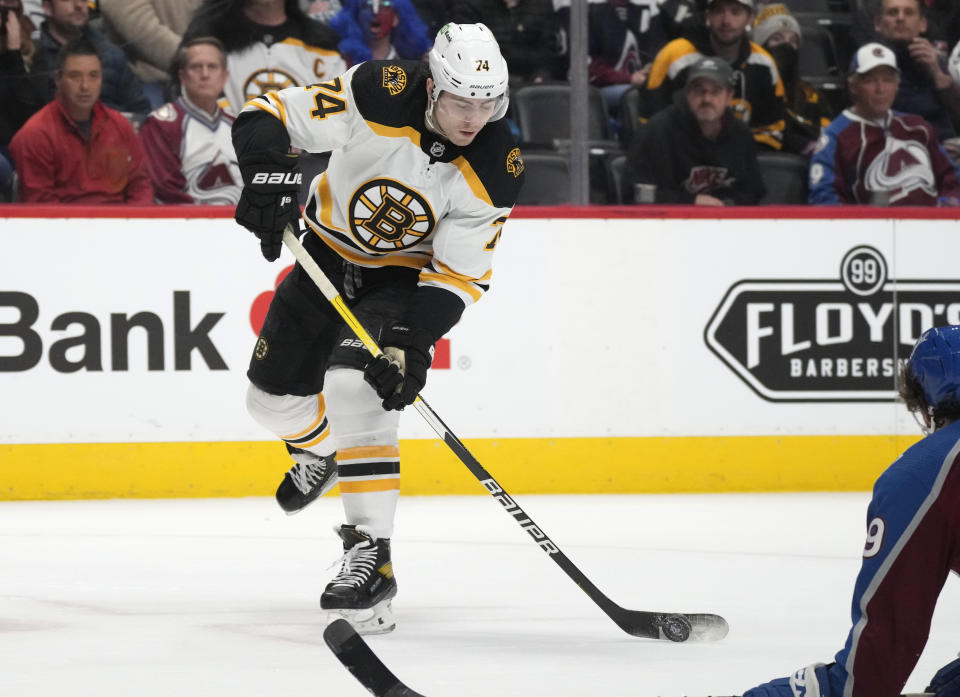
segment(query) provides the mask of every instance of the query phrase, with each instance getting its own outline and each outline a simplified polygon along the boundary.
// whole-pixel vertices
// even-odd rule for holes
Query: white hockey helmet
[[[508,69],[495,38],[487,26],[481,23],[471,24],[448,23],[441,28],[429,53],[429,65],[434,84],[430,100],[435,103],[442,90],[461,97],[475,99],[498,98],[498,102],[490,121],[502,118],[506,113],[509,104],[508,89]]]

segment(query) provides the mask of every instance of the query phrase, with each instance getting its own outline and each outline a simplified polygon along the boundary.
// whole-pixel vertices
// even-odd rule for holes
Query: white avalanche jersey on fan
[[[288,37],[281,41],[268,45],[262,41],[255,42],[240,51],[228,53],[227,64],[230,75],[223,91],[228,105],[220,104],[235,112],[248,101],[260,95],[293,86],[300,86],[331,79],[346,70],[346,63],[337,51],[307,45],[300,39]]]
[[[492,254],[522,184],[523,160],[506,123],[498,120],[484,127],[469,146],[460,148],[424,128],[427,67],[415,61],[368,61],[327,82],[269,93],[246,104],[244,111],[263,110],[283,122],[293,146],[314,152],[332,151],[328,169],[314,180],[303,217],[320,238],[343,258],[363,267],[402,266],[420,269],[419,285],[439,287],[457,295],[466,306],[479,299],[490,283]]]

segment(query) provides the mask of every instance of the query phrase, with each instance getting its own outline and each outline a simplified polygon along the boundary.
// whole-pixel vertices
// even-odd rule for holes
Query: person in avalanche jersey
[[[925,437],[909,449],[877,479],[866,517],[867,532],[861,569],[855,583],[852,607],[852,626],[845,644],[831,664],[816,663],[801,669],[788,678],[777,679],[747,691],[743,697],[898,697],[926,645],[936,601],[950,572],[960,573],[960,325],[931,328],[921,335],[900,374],[900,394],[909,410],[923,422]],[[936,674],[926,691],[945,697],[960,696],[960,659],[955,659]]]
[[[178,51],[177,62],[181,95],[175,100],[165,104],[150,114],[140,129],[139,138],[145,154],[157,202],[214,205],[235,205],[239,199],[241,179],[231,138],[233,118],[219,107],[218,100],[228,75],[224,47],[216,37],[198,37],[184,43]]]
[[[960,194],[960,173],[939,142],[932,126],[920,116],[893,111],[892,107],[899,85],[899,72],[894,52],[879,43],[870,43],[858,49],[853,59],[848,80],[852,104],[822,132],[810,164],[808,202],[813,204],[934,205],[957,205]]]
[[[302,217],[308,228],[303,244],[386,355],[374,360],[298,264],[281,284],[271,304],[250,363],[247,406],[254,419],[285,441],[295,462],[278,489],[277,500],[288,513],[299,510],[339,481],[346,522],[336,528],[345,549],[340,572],[321,594],[321,607],[350,620],[362,633],[385,632],[395,627],[389,602],[398,589],[392,570],[390,542],[399,490],[398,411],[413,402],[424,385],[435,344],[490,287],[492,254],[523,182],[524,163],[506,122],[508,70],[493,34],[483,24],[448,24],[441,29],[427,63],[412,61],[366,61],[330,81],[268,93],[249,102],[235,121],[233,138],[244,183],[235,219],[256,234],[266,259],[279,258],[284,227],[298,224],[300,175],[290,146],[313,152],[332,151],[328,169],[313,180]]]

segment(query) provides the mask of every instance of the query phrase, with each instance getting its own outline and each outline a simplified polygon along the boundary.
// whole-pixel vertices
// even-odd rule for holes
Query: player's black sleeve
[[[417,290],[401,321],[405,324],[422,329],[430,334],[435,342],[444,336],[459,320],[465,309],[465,304],[458,296],[451,292],[432,286],[421,286]]]
[[[290,137],[282,122],[267,112],[260,110],[242,112],[235,121],[232,128],[232,137],[234,148],[238,157],[245,154],[264,151],[287,153],[290,148]]]

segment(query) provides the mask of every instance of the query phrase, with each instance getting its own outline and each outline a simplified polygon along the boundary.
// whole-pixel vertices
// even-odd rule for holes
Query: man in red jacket
[[[61,52],[56,78],[57,96],[26,122],[13,138],[9,145],[18,177],[18,195],[21,202],[49,202],[100,204],[113,203],[149,204],[153,203],[153,191],[140,145],[131,125],[123,115],[103,105],[99,100],[102,78],[102,63],[93,45],[82,37],[66,44]]]

